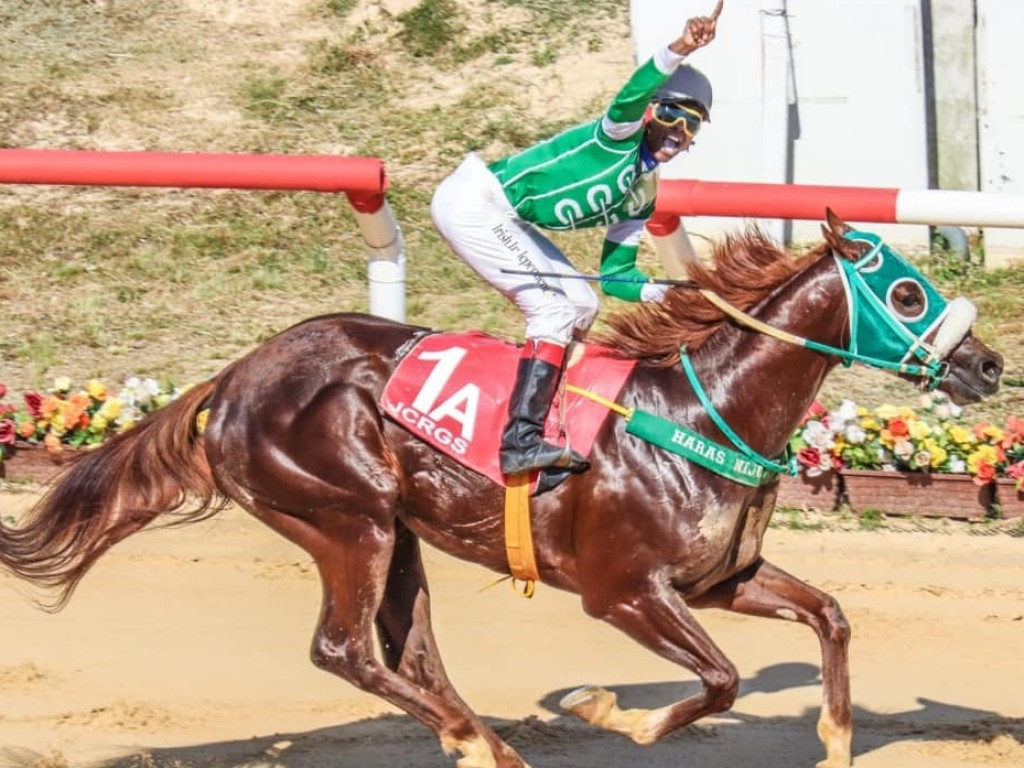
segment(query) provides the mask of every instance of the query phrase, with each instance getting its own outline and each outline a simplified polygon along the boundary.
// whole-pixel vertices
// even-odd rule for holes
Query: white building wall
[[[977,62],[979,121],[978,125],[981,186],[985,192],[1024,194],[1024,101],[1021,84],[1024,79],[1024,61],[1020,49],[1024,32],[1024,3],[1004,0],[977,0]],[[990,267],[1005,265],[1008,261],[1024,259],[1024,229],[983,228],[986,264]]]
[[[793,66],[790,96],[795,108],[790,110],[791,157],[789,179],[766,178],[762,124],[762,29],[760,0],[728,0],[719,22],[717,40],[691,57],[691,63],[709,75],[715,90],[712,123],[703,130],[692,152],[663,168],[663,177],[727,181],[755,181],[927,189],[928,177],[924,77],[919,0],[787,0]],[[630,0],[637,58],[644,58],[678,34],[688,17],[710,13],[712,0]],[[921,245],[927,243],[927,227],[871,224],[871,229],[896,244]],[[735,219],[700,218],[686,222],[690,232],[712,235],[739,225]],[[793,241],[820,240],[819,222],[793,222]]]

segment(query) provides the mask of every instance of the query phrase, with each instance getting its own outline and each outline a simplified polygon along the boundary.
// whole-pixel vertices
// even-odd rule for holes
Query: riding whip
[[[539,277],[580,279],[605,282],[618,282],[636,284],[653,284],[694,288],[698,287],[696,283],[690,280],[660,279],[651,278],[643,279],[626,277],[591,275],[587,274],[564,274],[553,272],[547,272],[524,270],[501,269],[501,273]]]

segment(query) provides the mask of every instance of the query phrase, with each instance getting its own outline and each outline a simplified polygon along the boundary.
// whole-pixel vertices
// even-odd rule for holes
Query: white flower
[[[816,448],[822,452],[828,452],[834,445],[830,430],[825,427],[819,421],[813,421],[808,423],[804,429],[802,437],[805,442],[810,446]]]
[[[908,440],[900,440],[895,443],[893,450],[894,454],[899,458],[905,461],[909,460],[913,456],[915,451],[913,443]]]
[[[856,445],[864,442],[867,436],[864,430],[858,424],[854,423],[847,426],[843,433],[844,439],[851,444]]]
[[[857,413],[857,407],[853,400],[848,399],[844,399],[839,408],[832,412],[831,418],[838,426],[837,432],[842,430],[843,426],[850,423],[855,423],[859,421]]]
[[[931,455],[929,451],[925,450],[920,450],[914,456],[914,463],[917,468],[922,469],[926,469],[930,468],[931,460]]]
[[[967,465],[965,460],[958,456],[950,456],[948,463],[949,468],[951,473],[958,474],[963,474],[967,473]]]

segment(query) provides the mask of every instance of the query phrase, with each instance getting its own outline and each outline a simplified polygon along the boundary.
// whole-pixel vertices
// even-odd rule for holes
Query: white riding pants
[[[432,199],[431,212],[434,224],[456,254],[469,264],[479,275],[517,305],[526,317],[526,337],[565,346],[572,338],[574,331],[585,333],[594,322],[599,308],[599,299],[584,279],[541,276],[538,272],[569,276],[579,274],[563,253],[531,224],[518,218],[504,194],[501,184],[479,156],[471,153],[438,187]],[[511,274],[501,270],[513,270],[529,274]]]

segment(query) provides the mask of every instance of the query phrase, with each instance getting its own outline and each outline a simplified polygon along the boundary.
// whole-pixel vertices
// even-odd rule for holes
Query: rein
[[[872,273],[888,251],[880,239],[868,233],[856,232],[846,236],[852,240],[865,240],[873,246],[856,264],[835,256],[849,306],[849,350],[824,344],[774,327],[755,318],[730,304],[712,290],[699,288],[699,293],[726,316],[743,326],[786,343],[840,358],[847,368],[855,362],[925,379],[929,389],[937,388],[948,367],[934,349],[924,342],[924,333],[916,334],[894,317],[861,272]],[[577,387],[568,387],[577,394],[592,399],[626,417],[627,432],[684,457],[722,476],[745,485],[757,486],[772,481],[779,474],[798,475],[797,459],[788,452],[776,460],[769,459],[748,446],[728,424],[714,406],[700,382],[685,347],[680,349],[680,361],[691,387],[710,418],[736,450],[718,444],[689,429],[643,411],[618,406]],[[899,361],[857,351],[863,335],[864,346],[869,348],[883,332],[903,345],[903,357]],[[936,323],[940,323],[948,316],[943,302]],[[908,266],[897,256],[900,265]]]
[[[847,368],[855,362],[923,379],[930,390],[938,387],[949,368],[943,357],[968,329],[976,311],[971,303],[958,298],[951,306],[910,263],[871,233],[848,231],[844,236],[847,240],[871,244],[866,254],[854,262],[833,253],[846,297],[849,313],[849,349],[831,346],[773,327],[736,308],[709,289],[697,288],[700,294],[728,318],[763,335],[840,359]],[[775,481],[779,474],[798,475],[797,458],[788,450],[775,461],[749,447],[727,423],[714,406],[698,378],[685,346],[680,349],[680,362],[693,391],[708,416],[734,447],[723,446],[688,428],[635,408],[624,407],[588,390],[566,383],[565,389],[600,404],[626,418],[626,432],[740,484],[756,487]],[[539,577],[533,555],[526,473],[509,480],[506,493],[506,548],[515,587],[517,579],[524,582],[523,596],[532,597],[534,584]],[[893,306],[892,290],[900,281],[915,284],[924,292],[923,309],[914,316],[900,317]],[[653,281],[695,287],[690,281]],[[924,341],[934,332],[933,344]],[[585,280],[594,277],[575,275]]]
[[[758,332],[784,342],[841,358],[845,367],[849,367],[856,362],[872,367],[896,371],[903,374],[928,378],[929,389],[934,389],[940,382],[946,366],[939,361],[930,361],[925,365],[889,361],[820,343],[773,327],[751,316],[728,303],[711,290],[699,289],[700,294],[722,312],[740,324]],[[852,315],[850,321],[852,326],[855,319]]]

